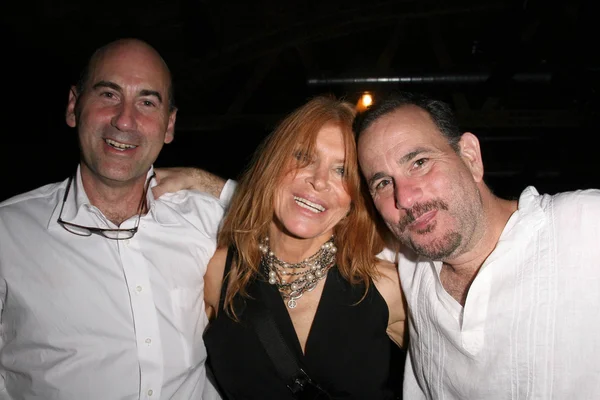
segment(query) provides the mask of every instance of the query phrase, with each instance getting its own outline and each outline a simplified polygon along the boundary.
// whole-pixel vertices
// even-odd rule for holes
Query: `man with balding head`
[[[204,309],[203,278],[207,263],[215,250],[217,229],[223,213],[222,201],[212,195],[189,191],[164,194],[157,200],[150,189],[156,185],[153,165],[163,146],[173,141],[176,115],[170,71],[158,52],[144,41],[122,38],[97,50],[90,59],[78,84],[71,88],[66,114],[66,123],[77,130],[80,147],[80,163],[72,176],[62,182],[51,184],[9,199],[0,204],[0,319],[2,334],[0,342],[0,399],[195,399],[217,397],[206,379],[204,363],[206,358],[202,335],[207,320]],[[223,182],[215,182],[215,187],[220,188]],[[206,175],[207,180],[218,178]]]
[[[596,317],[600,304],[600,192],[594,188],[550,195],[540,193],[532,186],[525,188],[517,200],[507,200],[496,196],[484,182],[484,168],[478,140],[474,134],[460,131],[449,106],[442,102],[412,93],[396,93],[362,114],[355,122],[360,166],[377,209],[395,237],[403,244],[398,263],[400,278],[408,308],[410,334],[404,384],[404,398],[412,400],[423,399],[590,399],[600,399],[600,320]]]

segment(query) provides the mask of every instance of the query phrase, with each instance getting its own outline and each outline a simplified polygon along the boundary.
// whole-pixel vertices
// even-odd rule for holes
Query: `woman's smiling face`
[[[315,153],[311,155],[299,153],[295,154],[296,158],[308,157],[308,164],[299,168],[292,168],[282,179],[276,192],[274,203],[274,213],[275,225],[285,234],[301,239],[318,238],[322,237],[324,243],[333,233],[334,227],[350,212],[351,198],[346,188],[344,177],[345,147],[342,131],[337,125],[329,124],[322,127],[317,136],[315,146]]]

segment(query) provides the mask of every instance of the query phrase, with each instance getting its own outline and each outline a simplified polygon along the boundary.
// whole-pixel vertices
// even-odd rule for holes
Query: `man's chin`
[[[460,245],[462,241],[462,236],[456,232],[451,232],[446,234],[443,238],[432,238],[426,241],[422,240],[418,241],[411,238],[407,240],[400,239],[401,242],[418,254],[432,260],[443,260],[448,258],[453,255]]]

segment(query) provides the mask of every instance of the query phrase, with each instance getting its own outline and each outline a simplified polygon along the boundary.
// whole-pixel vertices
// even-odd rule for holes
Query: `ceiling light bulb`
[[[367,93],[364,93],[362,97],[362,103],[364,107],[368,107],[372,104],[373,100],[371,95]]]

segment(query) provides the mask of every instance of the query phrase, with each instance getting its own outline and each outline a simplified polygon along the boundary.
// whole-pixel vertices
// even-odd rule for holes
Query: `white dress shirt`
[[[580,191],[555,195],[539,195],[535,188],[529,186],[520,196],[518,209],[510,218],[495,249],[484,263],[473,282],[463,307],[444,290],[439,279],[442,263],[429,261],[407,253],[400,254],[399,271],[409,310],[409,348],[405,373],[404,398],[408,400],[423,399],[515,399],[600,400],[600,226],[600,190]]]
[[[216,249],[216,234],[225,209],[219,200],[206,194],[188,191],[166,194],[157,199],[148,191],[149,212],[141,218],[138,231],[131,240],[110,240],[97,235],[86,237],[74,235],[57,223],[68,180],[19,195],[0,204],[0,309],[1,313],[0,366],[0,399],[90,400],[143,399],[198,399],[219,398],[206,380],[205,365],[206,353],[202,337],[207,321],[204,308],[203,279],[207,264]],[[97,208],[89,204],[78,170],[64,207],[63,220],[86,226],[116,228]],[[137,220],[137,214],[123,223],[119,228],[132,228]]]

